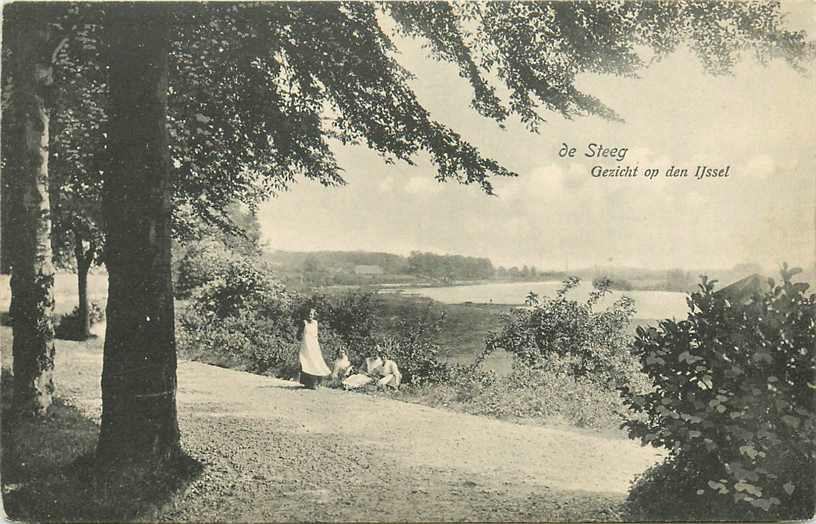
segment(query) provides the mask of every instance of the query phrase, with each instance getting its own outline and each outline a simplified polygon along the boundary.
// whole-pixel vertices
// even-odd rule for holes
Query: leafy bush
[[[276,370],[291,370],[297,351],[297,327],[292,318],[292,313],[297,297],[290,293],[279,283],[253,265],[250,259],[231,259],[214,279],[196,288],[193,292],[189,306],[178,314],[179,331],[177,335],[179,351],[183,356],[219,365],[260,373],[270,373]]]
[[[391,334],[379,337],[375,341],[383,350],[387,356],[397,362],[403,377],[403,382],[407,384],[436,383],[446,380],[449,375],[449,366],[440,359],[440,347],[434,340],[438,334],[444,318],[433,318],[430,308],[425,307],[416,318],[406,319],[398,319],[391,327]]]
[[[627,498],[624,508],[626,520],[641,521],[707,521],[713,518],[725,520],[744,520],[748,515],[744,512],[735,512],[733,507],[728,504],[726,499],[710,489],[699,493],[699,473],[694,466],[694,462],[676,454],[670,454],[663,463],[654,465],[636,478]]]
[[[56,338],[67,340],[79,340],[81,329],[79,315],[79,307],[77,306],[69,313],[57,316],[54,323],[54,333]],[[95,302],[90,302],[88,314],[90,323],[92,325],[103,320],[105,315],[104,308]]]
[[[194,307],[203,314],[220,319],[238,315],[243,311],[254,310],[264,316],[275,318],[289,317],[295,302],[295,296],[287,291],[285,287],[254,265],[252,260],[244,259],[233,259],[225,266],[214,279],[199,287],[193,294]]]
[[[593,308],[603,296],[609,292],[609,281],[605,279],[597,281],[588,299],[583,303],[567,298],[567,294],[579,284],[580,280],[573,276],[565,280],[563,286],[553,298],[546,297],[542,298],[534,293],[529,294],[526,301],[528,308],[516,308],[505,317],[505,324],[500,333],[491,335],[487,342],[488,351],[503,349],[513,354],[515,358],[530,367],[544,366],[548,360],[556,356],[568,359],[570,376],[585,378],[600,384],[617,386],[640,380],[637,363],[627,350],[630,340],[627,329],[635,311],[634,302],[628,297],[622,297],[604,311],[596,312]]]
[[[716,283],[703,278],[700,290],[688,297],[690,311],[686,321],[662,321],[659,328],[638,329],[633,350],[655,386],[650,392],[635,392],[623,387],[626,404],[644,418],[626,423],[631,437],[670,450],[668,465],[654,472],[645,482],[666,484],[652,489],[676,491],[677,486],[684,488],[689,506],[706,499],[721,499],[710,506],[722,509],[722,516],[742,515],[792,519],[810,517],[814,510],[814,473],[816,469],[816,414],[814,406],[816,343],[816,296],[805,296],[808,285],[790,280],[797,271],[784,268],[780,284],[769,279],[770,290],[741,301],[713,291]],[[633,492],[634,501],[645,505],[651,497],[638,495],[649,491],[642,485]]]
[[[586,376],[577,377],[573,374],[574,364],[569,357],[552,356],[545,367],[532,367],[522,362],[516,363],[511,374],[498,382],[499,388],[489,396],[494,401],[481,413],[504,417],[537,418],[557,418],[579,427],[616,429],[623,420],[624,406],[618,394],[613,390],[602,387],[591,378]]]
[[[177,339],[180,354],[187,358],[204,361],[213,364],[258,373],[291,373],[296,361],[298,346],[291,328],[278,320],[263,317],[255,311],[247,310],[234,315],[211,321],[192,308],[179,316],[180,321]]]

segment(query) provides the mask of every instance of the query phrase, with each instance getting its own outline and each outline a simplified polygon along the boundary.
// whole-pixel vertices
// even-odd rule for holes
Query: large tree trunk
[[[107,323],[102,381],[103,409],[97,455],[101,464],[121,465],[133,462],[160,464],[178,455],[179,435],[176,412],[176,350],[174,334],[174,310],[171,273],[169,153],[166,120],[167,103],[168,19],[167,8],[157,3],[111,4],[106,23],[109,45],[110,126],[109,141],[110,165],[105,171],[103,205],[107,236],[105,258],[109,276]]]
[[[90,321],[88,291],[88,275],[92,259],[92,248],[86,253],[84,249],[84,240],[80,230],[77,228],[74,229],[74,248],[77,267],[78,293],[78,327],[77,338],[84,341],[90,337],[90,329],[91,325]]]
[[[14,56],[13,89],[11,103],[13,113],[9,139],[5,146],[10,148],[8,186],[15,219],[9,226],[12,260],[12,273],[11,277],[13,336],[14,409],[23,414],[40,414],[46,411],[52,400],[53,390],[54,349],[52,317],[54,272],[50,239],[51,228],[48,187],[48,170],[49,118],[46,108],[46,94],[53,81],[47,19],[37,8],[18,4],[5,14],[15,17],[10,37]]]

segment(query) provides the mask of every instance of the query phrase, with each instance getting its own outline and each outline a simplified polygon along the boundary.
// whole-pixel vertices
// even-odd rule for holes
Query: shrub
[[[769,292],[755,294],[746,301],[733,301],[721,293],[714,293],[715,283],[703,278],[699,291],[688,297],[690,311],[685,321],[663,321],[658,328],[638,329],[633,350],[655,386],[651,391],[638,393],[623,387],[625,400],[632,410],[643,415],[643,420],[626,422],[631,437],[670,450],[668,464],[643,482],[662,483],[664,491],[682,487],[690,505],[703,498],[719,498],[724,517],[738,514],[791,519],[810,517],[814,509],[814,472],[816,468],[816,414],[814,407],[816,340],[816,296],[806,296],[807,284],[791,282],[796,271],[784,267],[780,284],[769,279]],[[636,494],[648,491],[641,485],[634,493],[634,501],[649,499]]]
[[[290,327],[277,320],[263,317],[254,311],[243,311],[234,316],[211,321],[194,310],[187,310],[180,318],[177,342],[180,354],[184,357],[203,361],[213,364],[263,374],[272,373],[291,374],[291,369],[296,362],[298,346]]]
[[[494,387],[488,389],[476,402],[471,412],[501,417],[560,419],[578,427],[601,428],[617,428],[623,419],[622,415],[623,405],[617,393],[611,390],[599,387],[597,383],[586,377],[575,377],[572,373],[572,362],[562,357],[552,356],[545,367],[532,367],[521,361],[516,362],[510,375],[499,380]]]
[[[499,379],[494,371],[482,369],[476,366],[466,366],[459,364],[451,364],[449,368],[448,378],[447,382],[457,387],[457,401],[466,401],[477,397],[492,387],[494,387]]]
[[[696,521],[706,521],[715,518],[726,520],[743,520],[749,515],[744,512],[735,512],[725,499],[712,490],[699,491],[699,473],[693,466],[694,462],[673,453],[664,462],[654,465],[636,478],[624,505],[625,520],[644,521],[655,521],[662,520],[691,522]]]
[[[532,292],[527,296],[527,308],[516,308],[505,317],[505,324],[499,334],[491,334],[487,342],[488,352],[497,349],[503,349],[513,354],[515,358],[530,367],[544,366],[546,361],[556,356],[566,358],[560,363],[569,363],[569,375],[594,381],[600,384],[617,386],[637,381],[639,377],[637,363],[628,350],[630,340],[627,329],[635,311],[634,302],[628,297],[622,297],[604,311],[594,312],[594,307],[603,296],[609,292],[609,281],[605,279],[595,282],[594,290],[585,302],[568,299],[566,295],[580,283],[578,277],[569,277],[554,298],[542,298]]]
[[[397,362],[403,377],[403,382],[407,384],[437,383],[446,380],[449,375],[449,366],[440,359],[440,347],[435,341],[445,317],[434,318],[429,307],[425,307],[415,318],[405,319],[397,319],[391,327],[390,334],[376,338],[373,343],[380,345],[388,357]]]
[[[77,306],[69,313],[57,316],[54,323],[54,333],[56,338],[67,340],[78,340],[80,336],[79,306]],[[88,314],[90,323],[92,325],[99,322],[104,319],[104,308],[97,303],[90,301]]]
[[[179,313],[177,343],[181,355],[215,364],[258,373],[291,372],[297,350],[297,327],[292,318],[292,312],[297,300],[296,296],[290,293],[279,283],[253,265],[251,260],[241,259],[231,259],[215,279],[200,286],[193,291],[189,306]]]
[[[284,317],[290,318],[296,296],[288,292],[284,286],[256,267],[251,259],[234,259],[229,261],[214,279],[199,287],[192,295],[194,308],[201,313],[214,319],[222,319],[240,315],[243,311],[253,310],[263,316],[280,319]]]

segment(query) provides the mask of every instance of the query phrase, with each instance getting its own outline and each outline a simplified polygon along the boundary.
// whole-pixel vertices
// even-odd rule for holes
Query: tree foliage
[[[70,5],[57,12],[56,23],[62,37],[61,44],[54,57],[56,71],[52,128],[49,152],[50,173],[49,180],[53,202],[52,211],[53,220],[52,241],[55,261],[61,268],[76,268],[80,265],[93,266],[101,263],[104,240],[101,213],[102,179],[100,175],[104,167],[105,135],[107,124],[107,72],[102,61],[101,28],[100,13],[96,10],[82,10],[76,5]]]
[[[364,143],[390,160],[412,161],[423,151],[437,167],[437,179],[479,184],[490,193],[490,175],[513,175],[494,161],[486,158],[454,131],[434,119],[418,101],[410,85],[411,73],[400,66],[394,38],[384,28],[394,25],[401,34],[424,40],[432,57],[453,63],[473,88],[473,108],[501,124],[514,115],[537,131],[550,110],[569,117],[588,113],[616,119],[615,112],[590,93],[579,92],[574,82],[581,73],[634,75],[649,63],[641,51],[645,45],[659,58],[687,42],[712,72],[726,71],[749,48],[763,61],[778,55],[796,66],[811,52],[802,34],[784,30],[778,3],[721,2],[716,4],[683,1],[675,2],[504,2],[492,3],[400,2],[174,4],[169,11],[173,28],[169,65],[168,119],[174,188],[173,227],[177,237],[195,236],[196,220],[237,232],[226,207],[236,200],[251,205],[290,186],[299,175],[330,185],[343,184],[342,170],[331,151],[331,142]],[[98,193],[104,168],[107,81],[103,55],[107,52],[101,34],[103,13],[111,4],[66,4],[50,9],[51,21],[64,42],[54,57],[57,92],[51,155],[55,165],[55,253],[63,264],[74,254],[74,230],[82,228],[88,254],[98,255],[103,236],[98,217]]]
[[[545,121],[541,109],[557,112],[567,117],[583,114],[594,114],[609,118],[618,118],[617,114],[593,94],[580,91],[576,86],[576,78],[583,73],[634,75],[651,61],[642,55],[640,46],[649,48],[658,60],[687,43],[711,73],[721,73],[729,70],[746,49],[752,49],[758,59],[765,61],[772,57],[782,57],[796,67],[807,54],[812,53],[802,34],[785,30],[782,24],[779,2],[699,2],[695,1],[545,2],[500,2],[453,4],[441,2],[398,2],[387,4],[387,9],[406,33],[427,39],[432,57],[457,64],[462,77],[470,81],[474,92],[473,107],[483,114],[502,122],[509,114],[515,114],[534,131]],[[501,101],[490,83],[498,77],[510,91],[508,103]]]

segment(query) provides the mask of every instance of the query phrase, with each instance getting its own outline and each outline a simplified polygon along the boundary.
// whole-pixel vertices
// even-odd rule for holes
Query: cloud
[[[405,189],[407,193],[416,195],[437,193],[443,190],[442,184],[434,179],[427,176],[420,176],[418,177],[411,177],[406,184]]]
[[[584,167],[579,164],[565,162],[564,166],[554,163],[540,165],[514,179],[509,179],[496,184],[496,191],[500,200],[510,203],[515,203],[520,201],[531,202],[537,202],[541,200],[549,200],[566,189],[582,185],[580,179],[584,176],[588,176]]]

